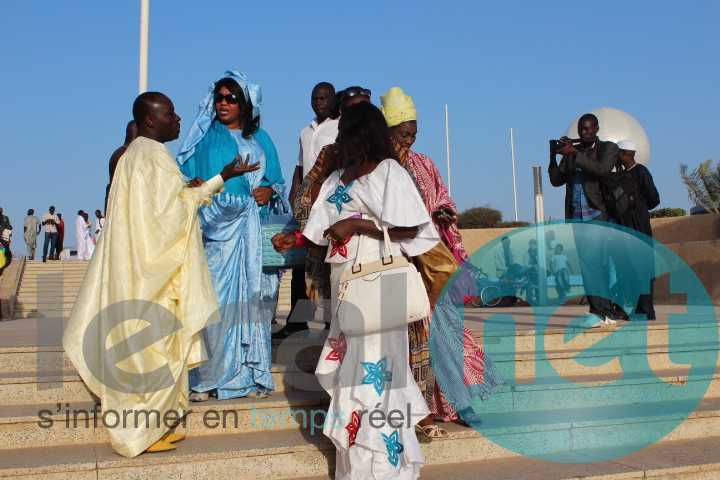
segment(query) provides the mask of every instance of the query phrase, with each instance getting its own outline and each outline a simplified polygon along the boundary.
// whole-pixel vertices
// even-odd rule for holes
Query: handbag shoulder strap
[[[389,235],[389,229],[383,225],[380,227],[383,233],[383,248],[382,259],[388,259],[392,257],[391,250],[391,241]],[[363,240],[366,235],[359,235],[358,243],[356,251],[356,255],[352,266],[358,266],[359,253],[363,245]],[[374,218],[370,216],[369,219],[373,220],[376,224],[381,222],[375,222]]]

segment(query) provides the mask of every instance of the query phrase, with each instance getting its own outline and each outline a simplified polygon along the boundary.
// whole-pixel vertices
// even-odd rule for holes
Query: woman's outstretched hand
[[[258,170],[260,167],[260,163],[250,163],[250,156],[249,154],[243,159],[241,154],[238,154],[233,161],[227,164],[222,170],[221,175],[224,181]]]

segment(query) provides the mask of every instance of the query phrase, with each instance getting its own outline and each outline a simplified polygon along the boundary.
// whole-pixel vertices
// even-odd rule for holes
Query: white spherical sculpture
[[[649,163],[651,150],[649,139],[645,131],[638,121],[631,115],[618,109],[604,107],[590,111],[599,119],[599,130],[598,135],[601,140],[606,141],[612,141],[616,143],[623,140],[632,140],[637,146],[635,157],[636,162],[646,165]],[[566,136],[573,138],[578,138],[577,124],[580,117],[578,117],[570,126],[567,131]]]

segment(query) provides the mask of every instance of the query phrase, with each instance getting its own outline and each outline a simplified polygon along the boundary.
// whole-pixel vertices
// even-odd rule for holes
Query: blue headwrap
[[[206,134],[215,116],[213,92],[217,81],[226,78],[231,78],[237,82],[242,89],[246,99],[249,99],[253,106],[253,119],[260,115],[260,106],[262,102],[262,95],[260,86],[250,82],[247,76],[243,73],[233,70],[228,70],[214,82],[210,86],[207,94],[200,104],[198,114],[194,120],[180,148],[176,158],[177,163],[182,166],[194,152],[195,148],[200,142]]]

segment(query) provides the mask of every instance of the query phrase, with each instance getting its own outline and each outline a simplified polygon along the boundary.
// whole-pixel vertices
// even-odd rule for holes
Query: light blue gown
[[[180,168],[188,178],[199,177],[206,180],[215,175],[240,152],[244,156],[249,153],[251,163],[260,162],[260,170],[227,181],[223,192],[213,197],[212,203],[199,211],[203,238],[211,275],[221,308],[219,314],[209,321],[204,334],[210,360],[190,372],[190,385],[192,390],[200,392],[216,390],[219,399],[243,397],[256,392],[266,392],[275,389],[271,373],[271,322],[275,311],[279,286],[279,270],[262,271],[262,247],[261,218],[267,215],[267,207],[259,207],[251,193],[257,186],[269,186],[280,196],[284,195],[284,183],[275,147],[267,133],[260,128],[250,139],[243,138],[240,131],[232,131],[215,120]]]

